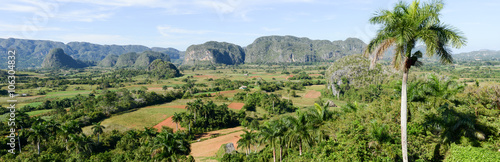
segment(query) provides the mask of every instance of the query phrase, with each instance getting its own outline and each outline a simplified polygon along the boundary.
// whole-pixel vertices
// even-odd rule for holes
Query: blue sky
[[[247,46],[260,36],[277,35],[290,35],[314,39],[335,40],[344,40],[349,37],[356,37],[368,42],[375,34],[377,27],[368,23],[368,19],[378,10],[391,8],[398,0],[244,0],[90,0],[46,0],[42,2],[38,0],[0,0],[0,38],[17,38],[61,41],[66,43],[72,41],[82,41],[101,44],[116,44],[120,45],[135,44],[144,45],[150,47],[172,47],[183,51],[190,45],[203,43],[210,40],[230,42],[243,46]],[[483,0],[479,1],[461,0],[447,0],[442,13],[441,21],[460,29],[468,39],[468,44],[454,53],[485,49],[500,50],[498,40],[500,36],[500,2],[496,0]]]

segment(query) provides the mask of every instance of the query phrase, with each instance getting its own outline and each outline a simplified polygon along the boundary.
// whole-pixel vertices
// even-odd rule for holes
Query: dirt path
[[[222,94],[236,93],[239,91],[237,90],[231,90],[229,91],[222,91],[214,93],[211,93],[212,96],[216,95],[217,93]]]
[[[235,127],[233,128],[221,129],[221,130],[206,132],[202,134],[196,135],[195,138],[196,140],[201,139],[208,138],[212,136],[213,135],[215,135],[226,134],[231,132],[240,131],[244,129],[241,127]]]
[[[170,117],[163,121],[153,127],[154,128],[155,128],[160,132],[163,126],[169,127],[173,129],[174,132],[176,132],[176,124],[177,123],[173,122],[172,117],[174,116],[170,116]],[[182,128],[179,124],[179,129],[181,130],[185,130],[185,128]]]
[[[305,94],[304,98],[317,98],[321,96],[321,92],[313,90],[310,91],[309,91]]]
[[[162,87],[148,87],[148,90],[152,91],[153,90],[158,90],[156,91],[160,90],[164,90],[163,89]]]
[[[234,145],[236,149],[237,147],[237,142],[241,137],[239,136],[245,132],[242,131],[238,131],[240,132],[237,132],[225,135],[215,138],[209,139],[204,141],[193,143],[191,145],[191,152],[190,154],[194,157],[200,157],[215,156],[216,153],[222,144],[231,143],[235,144]]]
[[[146,108],[176,108],[185,109],[187,105],[172,105],[170,106],[153,106],[143,107]]]
[[[237,109],[235,110],[240,110],[244,105],[244,103],[232,103],[228,105],[228,108]]]
[[[199,78],[209,78],[216,79],[219,78],[211,75],[195,75],[192,77]]]

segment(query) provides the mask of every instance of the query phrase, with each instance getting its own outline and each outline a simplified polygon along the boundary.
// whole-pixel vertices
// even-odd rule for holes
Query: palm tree
[[[377,13],[369,20],[373,24],[381,24],[382,26],[375,38],[369,43],[364,53],[366,57],[372,52],[372,59],[376,59],[384,54],[389,48],[393,46],[395,50],[395,54],[392,63],[395,69],[402,69],[403,73],[402,89],[401,94],[401,130],[402,134],[401,138],[402,146],[403,161],[408,162],[407,151],[407,135],[406,131],[407,121],[407,104],[406,87],[409,69],[413,66],[418,66],[422,64],[418,59],[422,57],[422,51],[412,52],[417,43],[421,42],[426,45],[426,55],[430,57],[437,55],[442,63],[451,63],[453,60],[448,45],[450,45],[455,48],[459,48],[466,43],[466,39],[461,35],[462,33],[454,28],[440,22],[439,18],[441,9],[444,7],[442,1],[434,1],[422,4],[418,1],[414,1],[410,4],[401,1],[395,5],[394,10],[382,10]]]
[[[48,134],[47,134],[45,125],[42,124],[44,123],[40,123],[32,125],[31,130],[31,134],[28,138],[28,140],[32,141],[34,145],[36,142],[37,147],[38,155],[40,154],[40,145],[41,141],[45,139],[46,138]]]
[[[315,108],[314,106],[315,109],[312,112],[315,117],[315,122],[319,123],[320,124],[326,121],[331,117],[331,113],[328,110],[328,105],[324,105],[323,107],[316,103],[314,104]]]
[[[275,145],[275,137],[273,129],[268,124],[262,127],[261,127],[260,131],[259,136],[262,137],[261,143],[262,142],[266,142],[271,145],[273,152],[273,162],[276,162]]]
[[[179,124],[182,120],[182,116],[180,114],[176,113],[174,113],[174,115],[172,117],[173,122],[177,123],[176,124],[176,131],[178,131],[178,126]]]
[[[70,146],[71,150],[75,151],[77,154],[82,153],[87,153],[93,151],[90,149],[92,149],[90,144],[92,140],[87,136],[84,134],[72,134],[70,135],[69,136],[69,141],[68,145]]]
[[[100,122],[96,123],[93,123],[93,125],[91,129],[93,130],[93,134],[96,135],[97,135],[97,139],[98,139],[97,143],[99,143],[99,137],[102,132],[103,134],[103,130],[106,128],[100,124],[102,123]]]
[[[70,134],[72,134],[70,127],[66,124],[62,125],[61,125],[59,129],[60,133],[58,134],[62,136],[66,144],[66,150],[68,150],[68,138]]]
[[[287,127],[283,126],[283,125],[280,120],[276,120],[268,123],[263,127],[261,128],[260,137],[261,135],[263,141],[265,141],[269,144],[271,145],[273,152],[273,161],[276,162],[276,144],[279,143],[280,150],[280,154],[281,152],[282,147],[281,144],[282,140],[281,140],[284,135],[285,129]],[[280,157],[280,162],[281,160],[281,155]]]
[[[162,131],[155,139],[154,146],[152,150],[152,155],[150,156],[154,157],[156,154],[160,154],[162,157],[167,158],[171,158],[171,161],[177,161],[177,156],[175,155],[181,154],[185,155],[190,153],[190,143],[182,136],[186,136],[185,135],[172,133],[166,131]]]
[[[199,110],[200,110],[203,105],[203,101],[200,99],[198,99],[193,102],[191,102],[187,103],[187,105],[186,109],[189,111],[191,111],[194,116],[194,124],[196,124],[196,115]]]
[[[156,128],[152,128],[144,127],[144,131],[141,132],[141,143],[145,144],[143,145],[148,145],[152,138],[155,137],[156,137],[157,131],[157,129]]]
[[[245,134],[242,134],[241,136],[242,138],[238,140],[237,145],[238,143],[238,148],[247,148],[246,155],[249,155],[251,151],[250,150],[251,145],[254,137],[254,133],[253,133],[250,131],[244,130]]]
[[[188,131],[190,134],[191,130],[190,132],[191,128],[191,124],[194,119],[193,114],[186,114],[183,119],[187,121],[188,121]]]
[[[302,146],[303,143],[308,144],[308,145],[312,143],[312,138],[310,134],[313,129],[313,128],[312,124],[310,124],[306,117],[306,114],[299,111],[297,111],[297,117],[290,117],[284,118],[287,126],[291,129],[289,131],[286,136],[290,138],[289,143],[290,141],[290,145],[293,143],[297,143],[299,147],[299,155],[302,155],[303,145]]]
[[[450,100],[452,96],[453,96],[458,93],[464,89],[465,88],[461,85],[456,84],[456,82],[450,79],[444,80],[444,81],[440,79],[436,76],[432,74],[428,77],[429,80],[423,86],[427,88],[429,95],[435,97],[434,102],[434,107],[438,107],[442,105],[436,105],[437,101],[437,98],[440,98],[444,103],[442,104],[446,103],[450,104],[451,102]]]

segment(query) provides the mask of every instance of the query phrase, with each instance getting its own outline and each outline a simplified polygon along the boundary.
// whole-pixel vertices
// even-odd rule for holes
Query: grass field
[[[32,111],[25,113],[28,114],[30,116],[35,116],[47,113],[53,110],[54,109],[49,109],[45,110],[40,110]]]
[[[104,120],[101,124],[106,127],[103,131],[108,132],[114,129],[121,131],[124,131],[132,129],[142,129],[145,127],[152,127],[157,124],[171,116],[175,113],[178,113],[186,111],[185,109],[173,108],[150,108],[146,107],[142,108],[136,110],[122,113],[118,115],[115,115],[109,118]],[[83,128],[84,134],[91,134],[91,125]],[[157,106],[159,105],[154,105]]]

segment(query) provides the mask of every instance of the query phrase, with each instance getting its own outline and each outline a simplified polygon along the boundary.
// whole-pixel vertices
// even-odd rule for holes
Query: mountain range
[[[102,45],[85,42],[70,42],[66,44],[62,42],[43,40],[34,40],[10,38],[6,39],[0,39],[0,53],[7,53],[8,50],[16,49],[17,57],[16,56],[17,61],[16,68],[35,68],[40,67],[45,57],[51,49],[60,48],[68,55],[75,59],[83,61],[93,61],[98,62],[104,59],[108,55],[114,55],[118,56],[129,52],[133,52],[154,51],[164,53],[168,55],[173,59],[179,59],[180,51],[173,48],[167,48],[155,47],[151,48],[141,45]],[[0,61],[0,67],[6,67],[7,63],[6,61]],[[6,55],[0,55],[0,60],[7,60]]]
[[[366,45],[364,42],[356,38],[349,38],[345,40],[332,41],[326,40],[313,40],[304,37],[286,36],[264,36],[258,38],[250,44],[245,47],[230,43],[224,42],[209,41],[203,44],[189,46],[186,51],[182,51],[172,48],[153,47],[151,48],[141,45],[102,45],[85,42],[70,42],[66,44],[61,42],[46,40],[34,40],[10,38],[6,39],[0,38],[0,53],[7,53],[8,50],[15,49],[17,54],[17,68],[41,68],[43,61],[52,49],[59,48],[76,61],[83,62],[92,63],[102,67],[147,67],[146,63],[151,63],[155,59],[159,58],[165,61],[170,61],[187,65],[210,64],[226,64],[228,65],[246,63],[289,63],[296,62],[301,63],[305,62],[334,61],[348,55],[363,53],[362,52]],[[500,51],[481,50],[464,53],[454,55],[455,60],[500,60]],[[6,67],[7,61],[0,61],[0,66]],[[145,51],[152,51],[141,57],[141,53]],[[0,55],[0,59],[7,60],[6,55]],[[384,59],[390,58],[391,52],[387,53]],[[425,50],[425,46],[416,48],[420,50]],[[168,55],[168,59],[163,56],[160,53]]]

